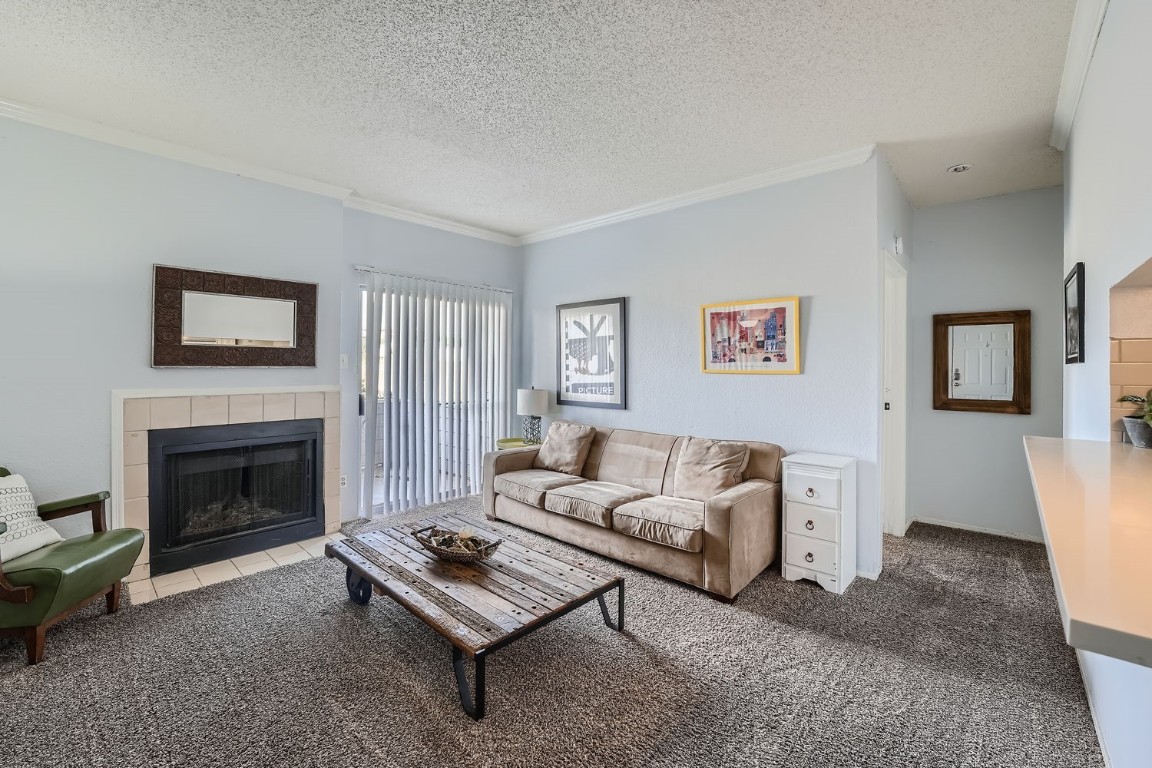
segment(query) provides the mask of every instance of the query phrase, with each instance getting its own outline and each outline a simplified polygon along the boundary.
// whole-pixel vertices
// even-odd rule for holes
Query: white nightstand
[[[848,457],[810,453],[787,455],[783,460],[784,529],[783,534],[783,575],[786,580],[813,579],[828,591],[842,594],[856,576],[856,460]]]

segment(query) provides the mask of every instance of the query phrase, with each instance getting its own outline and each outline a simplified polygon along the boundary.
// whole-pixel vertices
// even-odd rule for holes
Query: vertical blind
[[[361,514],[391,512],[480,492],[482,458],[509,425],[510,349],[510,293],[503,291],[379,273],[364,273],[367,289],[364,294],[364,383],[366,395]]]

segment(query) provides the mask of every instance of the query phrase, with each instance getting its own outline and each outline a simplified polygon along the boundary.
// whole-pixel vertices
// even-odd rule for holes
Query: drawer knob
[[[805,525],[806,529],[811,530],[815,529],[814,528],[814,521],[810,520],[808,520]]]
[[[805,556],[805,560],[810,563],[813,562],[814,558],[813,553],[807,553]]]
[[[812,498],[815,496],[815,492],[813,488],[809,487],[806,491],[806,496],[810,498]]]

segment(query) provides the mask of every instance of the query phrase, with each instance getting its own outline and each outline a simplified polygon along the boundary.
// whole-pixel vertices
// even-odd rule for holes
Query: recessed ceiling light
[[[973,167],[971,164],[964,163],[951,166],[946,170],[950,173],[963,173],[969,170]]]

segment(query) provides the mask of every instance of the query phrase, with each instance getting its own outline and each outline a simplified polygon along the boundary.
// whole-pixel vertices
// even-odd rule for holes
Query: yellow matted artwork
[[[800,334],[799,297],[795,296],[709,304],[701,307],[702,335],[702,370],[706,373],[749,374],[797,374],[801,373],[800,358]]]

